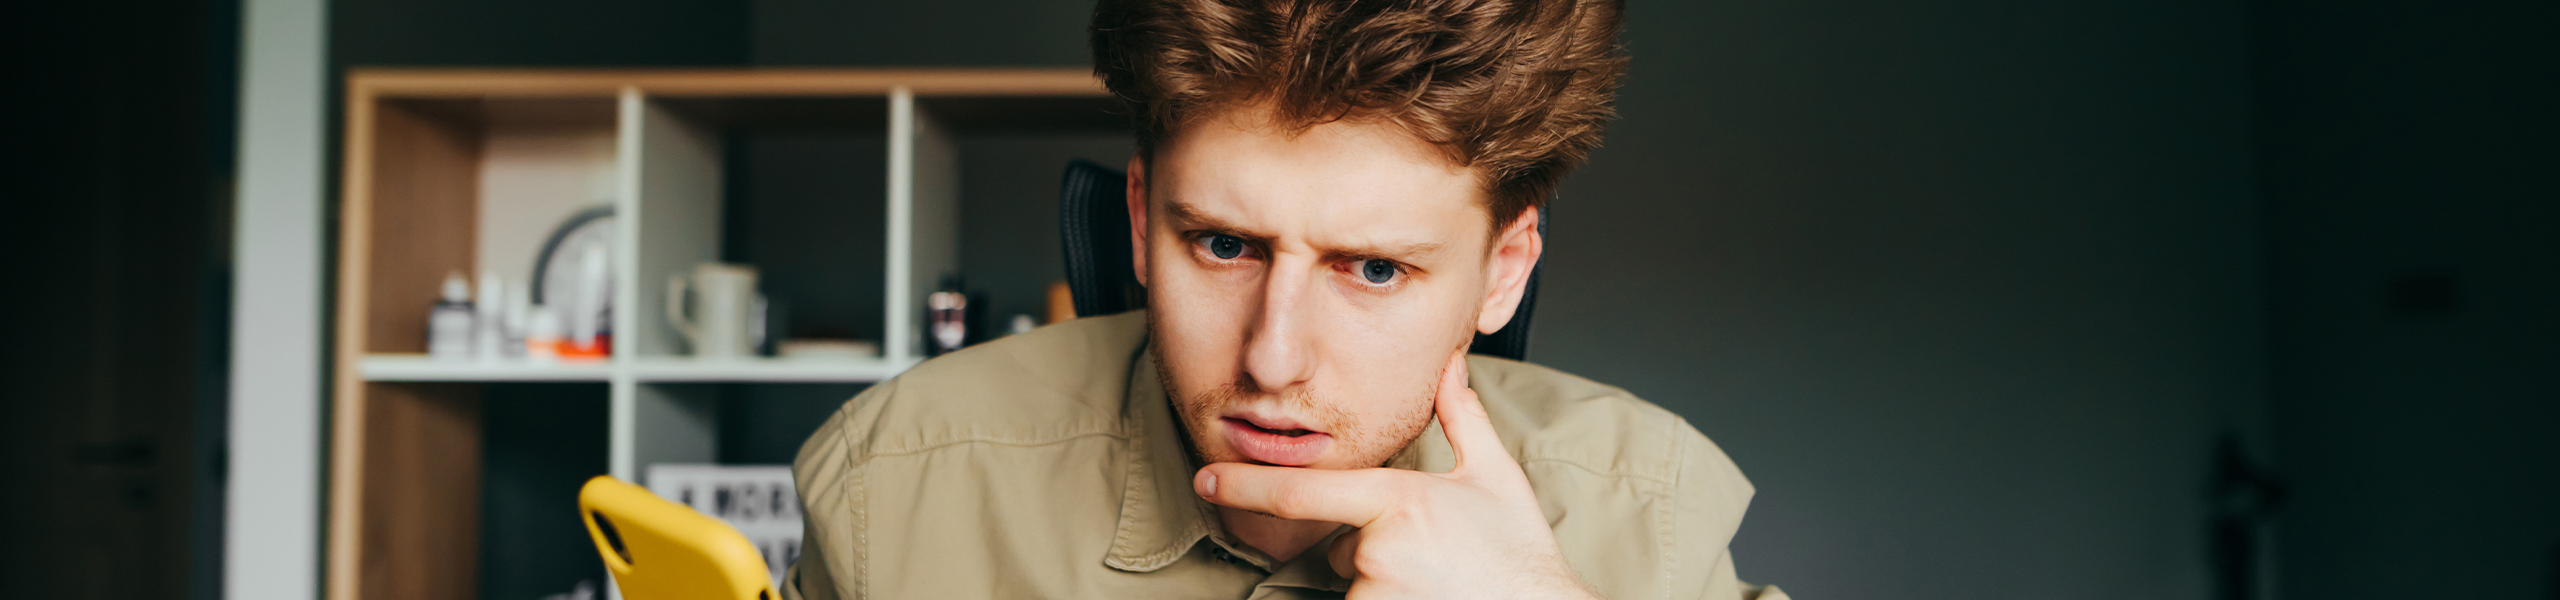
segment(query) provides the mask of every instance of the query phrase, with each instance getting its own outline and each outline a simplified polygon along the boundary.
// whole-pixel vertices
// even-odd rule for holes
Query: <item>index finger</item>
[[[1214,504],[1264,513],[1286,519],[1325,521],[1365,528],[1385,513],[1411,482],[1401,479],[1418,473],[1385,469],[1331,470],[1232,463],[1218,463],[1202,468],[1194,477],[1195,492]]]
[[[1453,474],[1467,473],[1472,469],[1503,469],[1507,464],[1508,470],[1517,471],[1518,466],[1503,445],[1479,396],[1468,385],[1468,369],[1462,349],[1444,369],[1435,400],[1435,409],[1444,433],[1457,457]]]

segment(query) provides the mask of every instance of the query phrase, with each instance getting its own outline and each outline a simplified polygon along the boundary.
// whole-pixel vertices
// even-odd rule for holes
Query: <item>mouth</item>
[[[1312,430],[1285,418],[1264,417],[1253,415],[1242,415],[1222,418],[1220,422],[1226,438],[1235,449],[1251,462],[1282,466],[1308,466],[1316,462],[1331,445],[1332,436],[1324,432]]]

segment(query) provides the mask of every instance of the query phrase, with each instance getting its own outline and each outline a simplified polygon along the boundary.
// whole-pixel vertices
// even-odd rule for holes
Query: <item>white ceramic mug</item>
[[[744,358],[755,354],[754,333],[751,326],[752,310],[757,294],[757,272],[752,266],[718,263],[702,263],[696,267],[688,285],[687,277],[681,273],[670,276],[666,303],[667,319],[691,344],[695,356],[701,358]],[[687,287],[694,291],[692,318],[688,319],[685,311]]]

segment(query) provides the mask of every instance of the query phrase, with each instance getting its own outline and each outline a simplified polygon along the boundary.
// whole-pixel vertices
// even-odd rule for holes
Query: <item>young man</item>
[[[1740,583],[1726,549],[1753,490],[1733,464],[1684,420],[1614,389],[1542,367],[1466,354],[1472,333],[1496,331],[1511,318],[1542,248],[1537,209],[1599,138],[1623,61],[1616,53],[1617,0],[1103,0],[1092,27],[1096,70],[1139,123],[1127,190],[1136,264],[1150,309],[1053,326],[938,358],[863,393],[823,426],[800,454],[796,471],[809,525],[802,556],[785,582],[786,598],[1156,598],[1160,597],[1783,598],[1783,593]]]

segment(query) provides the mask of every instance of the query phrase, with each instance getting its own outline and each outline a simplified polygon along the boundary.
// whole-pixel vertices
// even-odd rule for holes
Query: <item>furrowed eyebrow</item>
[[[1347,246],[1324,249],[1326,255],[1340,259],[1368,259],[1372,258],[1396,260],[1410,264],[1419,262],[1419,258],[1437,253],[1447,245],[1437,242],[1417,242],[1404,244],[1381,246]]]
[[[1359,259],[1380,258],[1415,264],[1422,257],[1435,254],[1446,248],[1447,244],[1440,242],[1413,242],[1400,244],[1321,246],[1317,248],[1323,255],[1335,259]],[[1208,214],[1191,205],[1175,200],[1165,202],[1166,217],[1175,229],[1212,231],[1256,241],[1267,241],[1275,238]]]
[[[1221,233],[1258,240],[1267,240],[1273,237],[1254,232],[1250,229],[1207,214],[1188,204],[1177,200],[1168,200],[1165,204],[1168,220],[1178,229],[1212,230]]]

